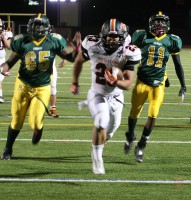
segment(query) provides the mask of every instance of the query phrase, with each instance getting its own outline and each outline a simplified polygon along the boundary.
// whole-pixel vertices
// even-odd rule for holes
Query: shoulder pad
[[[23,34],[19,34],[14,36],[14,40],[17,40],[25,37],[24,36]]]
[[[100,41],[100,37],[96,35],[90,35],[86,36],[82,43],[82,45],[85,49],[89,49],[90,47],[95,45],[96,44]]]
[[[180,51],[182,47],[182,41],[180,37],[176,35],[172,34],[168,34],[168,36],[171,42],[171,49],[170,47],[171,53],[175,53],[180,52]]]
[[[129,45],[125,47],[125,55],[128,59],[129,60],[133,61],[137,61],[141,60],[141,52],[140,48],[139,48],[134,45]]]
[[[54,38],[61,39],[63,37],[61,35],[56,33],[52,33],[51,36]]]

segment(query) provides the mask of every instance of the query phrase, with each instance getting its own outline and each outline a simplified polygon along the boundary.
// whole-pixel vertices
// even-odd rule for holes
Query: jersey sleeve
[[[11,43],[10,47],[12,51],[20,55],[21,55],[21,50],[22,42],[24,38],[24,35],[23,34],[19,34],[14,37],[13,38],[11,42]]]
[[[142,48],[142,44],[146,34],[146,31],[144,30],[137,30],[133,33],[132,38],[132,44],[133,44],[139,47],[140,48]]]
[[[89,35],[87,36],[86,36],[82,42],[82,53],[83,57],[85,60],[89,60],[88,50],[99,41],[99,37],[96,35]]]
[[[13,33],[10,31],[6,31],[6,33],[5,34],[7,39],[11,39],[13,37]]]
[[[169,36],[171,43],[170,49],[169,50],[172,56],[173,55],[177,54],[181,51],[182,45],[182,41],[180,37],[172,34],[169,35]]]
[[[66,48],[67,44],[66,40],[59,34],[55,33],[53,33],[52,36],[53,41],[55,45],[55,51],[58,53],[62,52],[65,48]]]
[[[141,60],[141,52],[140,48],[139,48],[134,45],[127,45],[125,48],[125,55],[129,61],[137,61]]]

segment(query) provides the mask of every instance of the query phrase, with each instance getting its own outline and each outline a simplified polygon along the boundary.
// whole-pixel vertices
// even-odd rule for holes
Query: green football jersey
[[[171,54],[175,54],[179,53],[182,47],[182,43],[181,39],[177,36],[172,34],[164,34],[163,36],[159,37],[154,37],[151,33],[147,32],[144,30],[138,30],[133,33],[132,38],[132,44],[136,45],[137,46],[141,49],[142,58],[139,66],[138,69],[137,75],[138,79],[146,84],[153,86],[159,86],[164,79],[164,77],[167,63]]]
[[[13,39],[11,43],[11,47],[12,51],[18,54],[20,58],[21,62],[20,63],[19,74],[18,78],[26,84],[33,87],[37,87],[42,86],[49,85],[51,80],[50,77],[53,70],[52,68],[54,59],[57,53],[61,52],[62,51],[66,48],[66,40],[59,34],[54,33],[48,35],[43,38],[38,42],[37,41],[33,41],[28,34],[22,34],[16,35]]]

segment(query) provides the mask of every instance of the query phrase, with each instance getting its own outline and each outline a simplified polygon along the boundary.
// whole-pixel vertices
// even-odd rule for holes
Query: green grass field
[[[46,115],[44,123],[44,134],[40,143],[36,146],[32,145],[31,140],[33,133],[28,124],[27,117],[23,128],[14,145],[12,160],[8,161],[0,160],[0,199],[10,200],[15,199],[21,200],[28,199],[34,200],[65,199],[89,199],[93,200],[102,199],[107,200],[111,199],[146,200],[190,200],[191,194],[191,122],[190,124],[191,95],[190,91],[191,85],[191,74],[190,65],[191,49],[183,49],[181,53],[181,59],[185,72],[187,91],[184,102],[185,103],[181,103],[178,94],[180,87],[171,58],[168,64],[168,74],[171,84],[170,88],[166,88],[165,99],[160,111],[156,126],[152,133],[146,149],[144,153],[144,163],[137,163],[134,158],[133,149],[128,156],[123,153],[123,147],[125,139],[125,133],[127,129],[127,118],[129,114],[131,90],[125,92],[125,106],[123,112],[123,116],[121,125],[115,134],[112,140],[105,145],[104,152],[104,158],[106,174],[101,176],[93,174],[91,168],[91,137],[92,121],[88,109],[78,110],[77,102],[84,100],[90,85],[91,80],[89,63],[85,64],[80,79],[80,95],[75,96],[69,92],[72,76],[72,63],[68,62],[62,69],[58,69],[57,104],[57,111],[61,117],[57,118],[52,118]],[[0,105],[0,154],[3,150],[7,134],[7,129],[11,120],[10,107],[10,103],[13,91],[14,82],[18,69],[19,63],[11,70],[12,76],[5,78],[3,84],[3,90],[5,103]],[[147,116],[147,110],[148,104],[146,104],[136,127],[137,139],[139,139]],[[57,64],[61,61],[57,58]]]

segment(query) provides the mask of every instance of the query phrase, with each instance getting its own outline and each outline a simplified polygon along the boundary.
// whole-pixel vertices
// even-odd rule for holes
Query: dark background
[[[117,18],[127,24],[130,28],[130,34],[137,29],[148,29],[148,20],[150,16],[158,11],[162,11],[169,15],[171,20],[171,32],[180,36],[183,40],[183,44],[191,44],[191,0],[78,0],[80,12],[79,16],[80,20],[77,26],[71,28],[74,33],[77,30],[81,31],[83,37],[88,34],[98,34],[100,30],[103,23],[107,20],[111,18]],[[43,12],[43,4],[44,0],[39,0],[41,6],[28,6],[28,0],[4,0],[0,8],[0,13],[34,13]],[[47,0],[46,13],[50,20],[51,24],[55,27],[59,27],[58,22],[59,13],[58,12],[58,4],[62,2],[56,2],[52,3]],[[15,21],[16,27],[16,34],[18,31],[17,24],[27,24],[29,17],[30,16],[20,17],[11,16],[11,21]],[[6,16],[0,16],[3,20],[7,20]],[[64,13],[64,10],[59,11]]]

